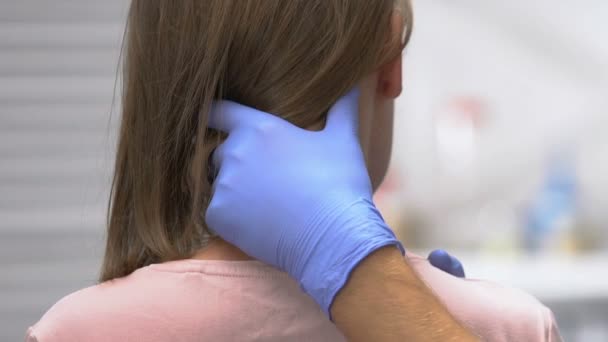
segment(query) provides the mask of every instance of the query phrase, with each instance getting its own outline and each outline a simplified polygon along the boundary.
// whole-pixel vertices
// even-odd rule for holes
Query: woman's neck
[[[216,238],[211,240],[207,246],[201,249],[194,254],[192,258],[200,260],[214,260],[237,261],[253,260],[252,258],[236,247],[223,240],[220,238]]]

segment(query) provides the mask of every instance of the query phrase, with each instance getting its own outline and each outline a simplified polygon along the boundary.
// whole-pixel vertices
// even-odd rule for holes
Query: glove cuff
[[[302,246],[310,246],[308,251],[302,255],[305,259],[294,270],[298,273],[291,276],[298,280],[303,290],[314,299],[331,319],[330,308],[338,292],[344,287],[352,272],[359,264],[364,259],[378,249],[393,245],[398,247],[404,255],[406,250],[397,239],[394,233],[386,224],[380,213],[372,202],[367,199],[359,199],[347,205],[338,204],[326,207],[325,214],[317,215],[317,219],[302,231],[315,233],[316,239],[315,243],[311,243],[312,234],[308,234],[302,240]]]

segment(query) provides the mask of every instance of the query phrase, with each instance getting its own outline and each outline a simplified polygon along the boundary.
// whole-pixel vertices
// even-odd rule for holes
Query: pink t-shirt
[[[296,282],[280,271],[256,261],[218,261],[182,260],[144,267],[125,277],[87,288],[69,295],[57,302],[27,333],[26,341],[31,342],[166,341],[178,342],[211,341],[345,341],[343,336],[311,299],[302,292]],[[561,341],[552,313],[534,298],[518,290],[503,287],[484,281],[459,279],[433,267],[423,258],[408,254],[411,264],[445,304],[451,313],[485,341]]]

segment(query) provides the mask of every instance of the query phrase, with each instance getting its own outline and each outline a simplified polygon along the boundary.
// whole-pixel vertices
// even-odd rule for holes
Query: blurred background
[[[537,0],[429,0],[415,1],[416,31],[405,56],[405,90],[398,102],[392,169],[376,198],[387,219],[410,249],[424,253],[438,246],[449,250],[463,261],[468,277],[487,279],[529,291],[554,310],[566,341],[608,341],[608,130],[608,2],[601,0],[561,1]],[[117,65],[128,0],[0,0],[0,341],[21,341],[25,330],[62,296],[96,282],[104,240],[104,222],[112,164],[116,123],[119,118],[118,104],[113,104]]]

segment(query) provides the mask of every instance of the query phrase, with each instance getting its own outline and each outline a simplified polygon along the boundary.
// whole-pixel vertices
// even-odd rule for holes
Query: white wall
[[[398,103],[394,167],[403,178],[405,205],[430,217],[433,241],[459,245],[489,234],[486,219],[479,228],[479,212],[489,205],[495,208],[492,221],[516,228],[518,212],[531,197],[539,185],[548,154],[556,147],[568,145],[572,152],[580,183],[580,218],[608,232],[608,74],[608,2],[597,0],[574,2],[541,0],[519,1],[487,1],[483,0],[449,1],[415,1],[416,25],[414,37],[405,57],[405,91]],[[436,117],[450,101],[463,97],[475,99],[484,105],[481,127],[477,130],[472,152],[461,151],[462,159],[473,158],[459,167],[444,168],[435,132]],[[465,136],[449,138],[457,154]],[[457,235],[445,234],[445,227],[458,231]]]

